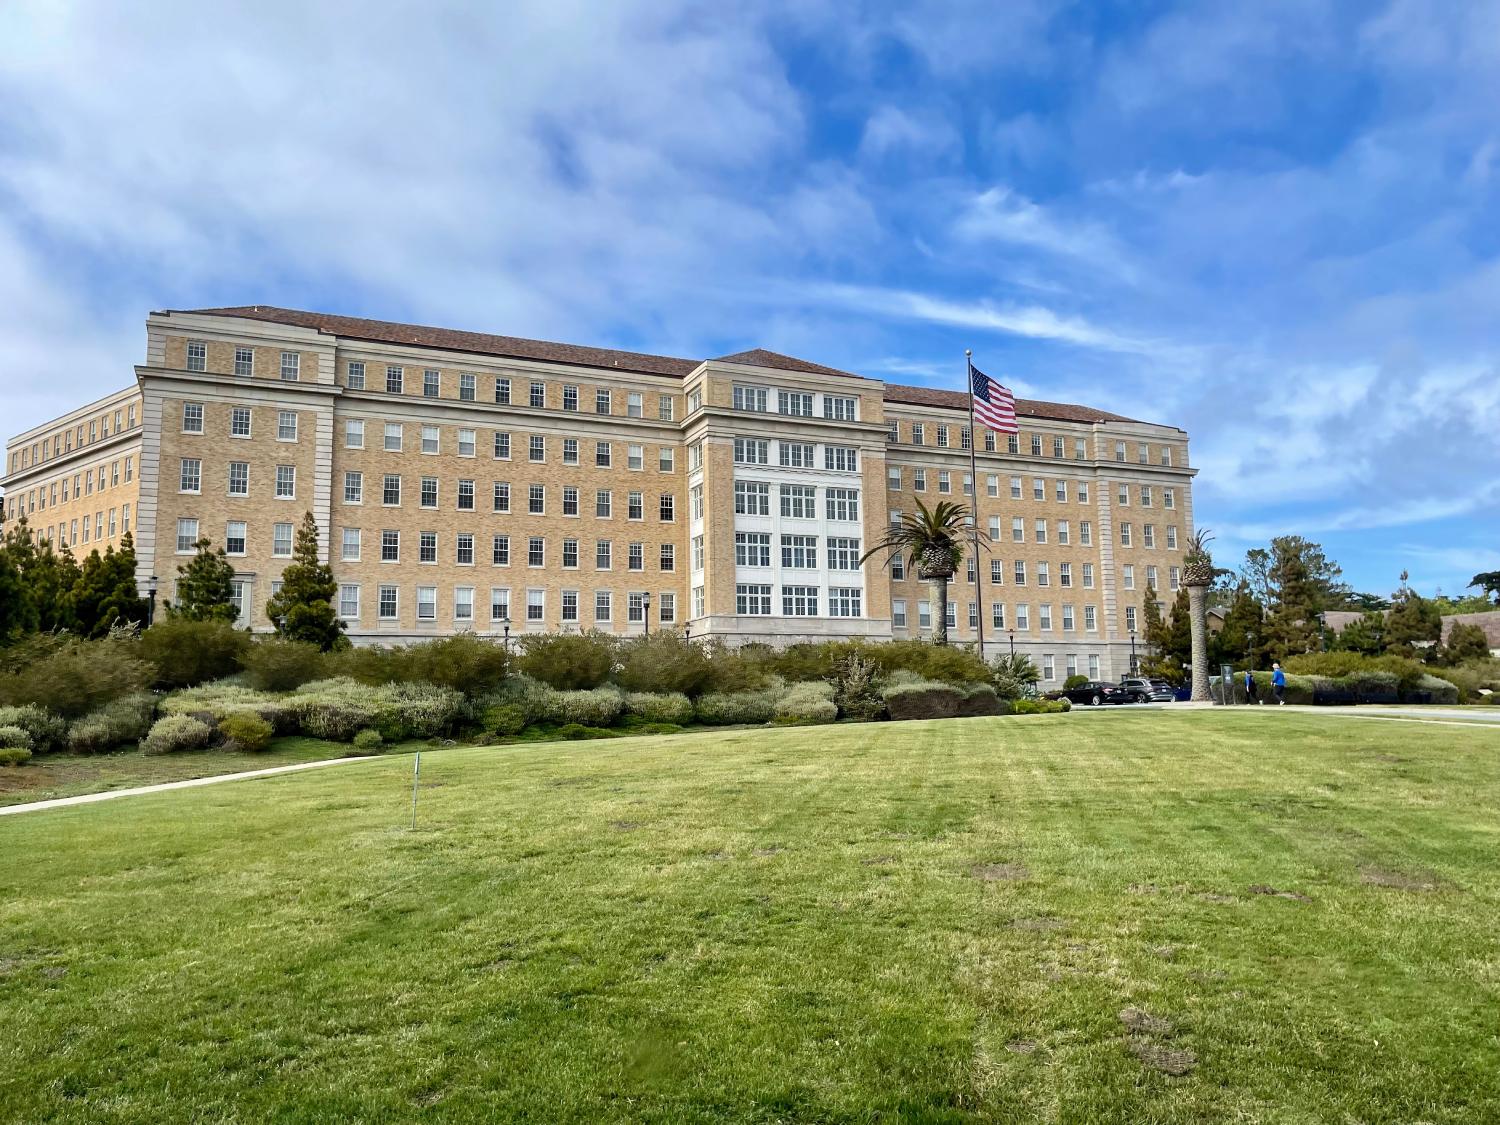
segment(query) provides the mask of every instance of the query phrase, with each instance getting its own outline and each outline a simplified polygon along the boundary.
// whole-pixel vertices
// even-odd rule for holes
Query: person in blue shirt
[[[1274,694],[1279,705],[1285,705],[1284,697],[1286,681],[1285,674],[1278,662],[1273,664],[1272,685]]]
[[[1247,703],[1252,704],[1263,703],[1258,699],[1257,688],[1251,669],[1247,668],[1244,675],[1244,685]]]

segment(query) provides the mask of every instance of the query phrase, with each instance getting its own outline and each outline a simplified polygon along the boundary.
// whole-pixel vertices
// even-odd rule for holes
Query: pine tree
[[[1437,604],[1424,598],[1408,585],[1408,575],[1404,570],[1401,575],[1401,588],[1393,595],[1391,610],[1387,613],[1385,642],[1388,650],[1407,657],[1418,655],[1419,650],[1434,650],[1441,636],[1442,620]]]
[[[108,546],[102,556],[95,549],[85,560],[76,584],[72,601],[77,630],[85,636],[103,637],[116,625],[128,623],[144,624],[147,611],[145,602],[137,592],[135,569],[136,563],[132,536],[127,531],[122,539],[119,552]]]
[[[217,620],[233,623],[238,615],[232,602],[234,569],[222,547],[213,549],[210,541],[204,537],[193,544],[196,553],[190,561],[178,567],[177,603],[165,603],[169,613],[191,620]]]
[[[13,640],[24,634],[36,631],[39,627],[39,606],[30,579],[36,567],[35,547],[26,517],[22,515],[6,533],[0,551],[5,561],[0,566],[0,642]]]
[[[277,632],[287,639],[315,644],[326,651],[338,644],[345,624],[336,614],[332,600],[337,591],[337,585],[330,566],[318,562],[319,532],[311,513],[306,513],[297,533],[294,549],[294,561],[282,571],[282,589],[267,603],[267,613],[276,624]]]
[[[1266,651],[1267,631],[1264,621],[1264,606],[1253,596],[1248,582],[1241,580],[1234,590],[1226,611],[1221,629],[1215,640],[1216,663],[1228,663],[1239,666],[1248,661],[1256,668],[1268,668],[1270,661],[1265,658]]]

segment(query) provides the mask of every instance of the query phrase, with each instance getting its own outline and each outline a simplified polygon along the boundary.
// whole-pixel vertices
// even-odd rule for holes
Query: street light
[[[1246,655],[1246,670],[1247,678],[1253,683],[1253,652],[1256,635],[1253,631],[1247,630],[1246,637],[1247,650]],[[1247,685],[1246,697],[1245,701],[1247,705],[1252,702],[1249,690]]]
[[[158,580],[157,576],[151,575],[148,581],[148,610],[147,627],[149,628],[154,622],[154,611],[158,588]]]
[[[648,592],[642,594],[644,631],[645,635],[649,636],[651,594]]]
[[[689,622],[684,624],[684,640],[686,644],[691,641],[691,624]]]
[[[507,612],[502,618],[503,634],[504,632],[503,644],[508,657],[509,645],[510,620]]]
[[[1014,632],[1013,628],[1008,630],[1010,654],[1011,658],[1014,658],[1015,653],[1014,636]]]
[[[1130,664],[1131,673],[1135,674],[1137,670],[1136,661],[1137,663],[1135,643],[1135,629],[1132,627],[1129,631],[1131,645]]]

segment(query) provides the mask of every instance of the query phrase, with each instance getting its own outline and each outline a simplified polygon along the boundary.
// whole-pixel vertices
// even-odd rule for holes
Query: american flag
[[[1019,433],[1015,410],[1015,401],[1011,391],[986,375],[970,364],[972,406],[976,418],[995,432]]]

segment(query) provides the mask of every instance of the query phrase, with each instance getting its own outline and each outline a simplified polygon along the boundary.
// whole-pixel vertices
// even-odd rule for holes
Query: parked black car
[[[1055,693],[1056,697],[1065,698],[1076,704],[1098,706],[1109,704],[1122,704],[1130,702],[1130,698],[1123,689],[1116,685],[1098,681],[1090,681],[1078,686]]]
[[[1164,681],[1147,679],[1143,677],[1123,677],[1120,684],[1121,690],[1127,693],[1130,702],[1168,702],[1176,700],[1176,692]]]

